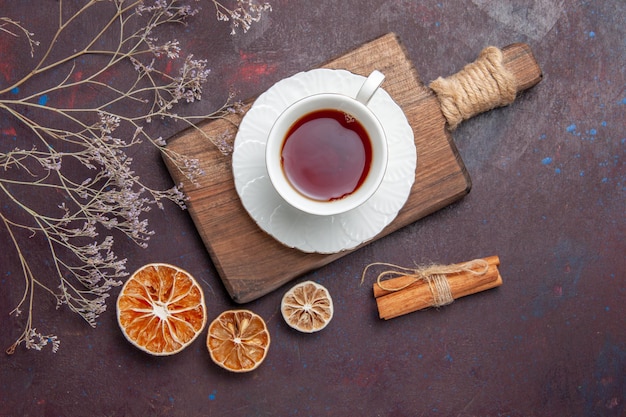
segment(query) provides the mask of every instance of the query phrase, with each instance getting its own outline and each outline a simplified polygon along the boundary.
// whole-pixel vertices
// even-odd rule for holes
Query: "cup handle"
[[[380,86],[385,79],[385,75],[378,70],[374,70],[367,78],[364,82],[356,96],[356,100],[360,102],[365,105],[367,105],[371,98]]]

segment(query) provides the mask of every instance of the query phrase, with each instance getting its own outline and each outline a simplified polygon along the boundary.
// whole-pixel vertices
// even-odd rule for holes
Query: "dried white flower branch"
[[[253,0],[236,0],[237,7],[230,9],[224,6],[218,0],[211,0],[215,6],[217,19],[221,21],[231,22],[231,34],[235,34],[237,29],[241,28],[245,34],[250,28],[253,23],[260,21],[264,13],[271,11],[273,7],[268,3],[257,3]]]
[[[17,316],[26,311],[27,317],[23,332],[6,351],[11,355],[22,342],[27,349],[40,350],[49,343],[55,353],[60,343],[57,336],[40,334],[33,325],[33,308],[36,289],[42,289],[56,299],[57,307],[66,306],[95,327],[97,318],[105,311],[110,289],[121,284],[120,279],[126,275],[125,260],[114,254],[114,235],[125,236],[144,248],[152,235],[145,214],[154,206],[163,208],[163,201],[171,201],[183,208],[185,198],[178,185],[164,191],[150,187],[133,171],[130,150],[145,142],[155,146],[192,180],[202,174],[198,161],[191,160],[166,148],[164,139],[148,132],[148,124],[157,118],[171,119],[192,126],[199,120],[221,117],[239,109],[230,100],[221,108],[209,115],[181,116],[173,111],[176,106],[200,100],[210,71],[205,60],[196,59],[191,55],[185,56],[178,72],[173,75],[162,69],[162,60],[178,60],[181,50],[178,40],[159,41],[157,34],[159,27],[172,24],[183,24],[199,10],[176,0],[157,0],[149,4],[136,0],[90,0],[68,17],[63,2],[59,0],[58,25],[47,49],[25,76],[7,86],[0,85],[0,113],[20,127],[20,138],[10,145],[10,141],[0,141],[0,226],[6,230],[21,266],[24,283],[24,293],[11,314]],[[55,45],[70,36],[74,24],[95,10],[109,18],[95,29],[95,34],[70,53],[60,57]],[[256,6],[250,1],[237,0],[237,8],[231,10],[212,0],[220,20],[230,17],[233,27],[242,27],[245,33],[271,7],[267,4]],[[0,32],[14,37],[25,36],[32,56],[39,43],[20,22],[2,16],[0,20]],[[64,105],[60,98],[84,91],[97,91],[97,97],[89,104],[76,107]],[[105,75],[125,68],[134,68],[134,76],[114,84]],[[41,86],[49,79],[50,85],[32,93],[20,94],[35,78]],[[47,256],[36,255],[27,247],[43,242]],[[97,64],[78,69],[84,57]],[[105,49],[106,40],[115,39],[113,47]],[[44,197],[49,203],[43,207]]]
[[[29,43],[30,49],[30,54],[32,58],[34,55],[34,47],[39,45],[39,42],[33,39],[32,37],[34,34],[30,32],[23,27],[19,21],[15,21],[7,17],[0,17],[0,31],[4,32],[10,35],[16,37],[20,37],[19,33],[25,35]],[[15,30],[18,32],[16,34]],[[13,30],[9,29],[12,28]]]

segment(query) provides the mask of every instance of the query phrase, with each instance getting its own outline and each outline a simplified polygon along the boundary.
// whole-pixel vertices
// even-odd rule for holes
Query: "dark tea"
[[[329,201],[340,199],[356,191],[365,180],[369,172],[372,159],[372,145],[368,134],[364,127],[350,115],[338,110],[328,109],[315,111],[305,115],[296,121],[286,134],[282,148],[281,161],[284,172],[292,186],[302,194],[314,200]]]

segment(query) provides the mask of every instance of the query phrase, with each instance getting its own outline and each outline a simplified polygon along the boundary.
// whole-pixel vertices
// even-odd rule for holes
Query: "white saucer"
[[[265,144],[270,130],[275,120],[289,105],[308,95],[325,92],[340,93],[355,97],[365,78],[343,70],[318,69],[299,73],[280,81],[258,97],[241,122],[235,139],[232,160],[235,185],[244,207],[260,228],[285,245],[305,252],[329,254],[351,249],[373,238],[391,223],[407,200],[414,181],[417,158],[413,132],[402,110],[382,87],[375,93],[368,105],[381,122],[386,133],[389,147],[389,159],[386,174],[377,192],[363,205],[348,212],[333,216],[316,216],[299,211],[285,202],[274,189],[269,179],[265,166]]]

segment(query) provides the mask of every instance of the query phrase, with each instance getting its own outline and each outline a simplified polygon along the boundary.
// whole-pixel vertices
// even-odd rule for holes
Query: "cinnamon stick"
[[[376,282],[373,288],[379,313],[380,319],[389,319],[436,305],[435,300],[435,295],[431,286],[426,280],[418,279],[414,276],[406,275],[384,281],[384,289]],[[500,259],[496,256],[484,258],[488,265],[486,272],[482,274],[474,274],[465,271],[450,274],[446,276],[452,298],[456,299],[502,285],[502,280],[498,268]]]

